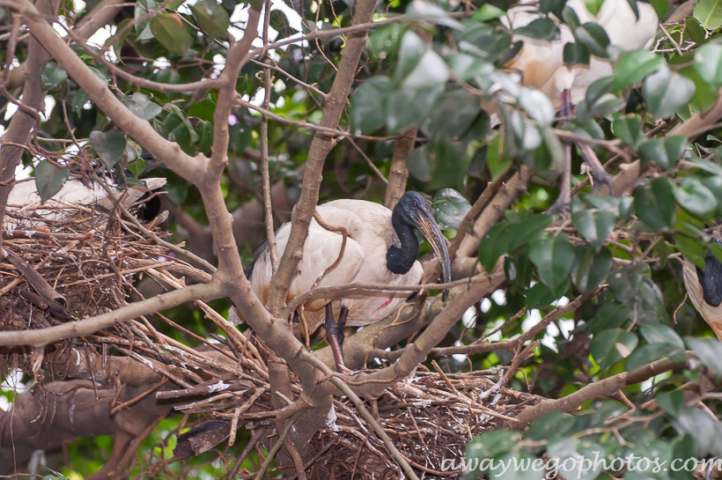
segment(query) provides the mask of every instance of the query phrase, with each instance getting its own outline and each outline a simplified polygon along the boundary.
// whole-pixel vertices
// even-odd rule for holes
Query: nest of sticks
[[[34,211],[8,211],[13,227],[3,232],[3,247],[8,255],[0,263],[0,331],[18,331],[43,328],[108,312],[126,305],[132,295],[137,293],[135,282],[146,274],[168,289],[184,287],[184,277],[207,282],[211,276],[173,257],[161,229],[90,207],[62,213],[49,221],[45,205],[41,216]],[[82,376],[83,372],[68,371],[69,365],[94,366],[85,375],[101,383],[113,375],[102,370],[109,352],[130,358],[147,367],[162,380],[156,399],[172,403],[176,412],[189,415],[175,434],[188,425],[212,418],[221,421],[218,436],[210,446],[231,469],[239,467],[242,461],[230,448],[240,427],[251,431],[251,444],[263,444],[262,438],[277,435],[270,392],[268,368],[263,348],[203,302],[195,301],[196,306],[226,335],[204,338],[158,314],[158,318],[202,345],[193,348],[162,333],[151,317],[133,320],[79,339],[61,340],[45,348],[44,365],[61,378]],[[458,374],[418,371],[413,377],[390,388],[375,402],[366,404],[397,447],[413,467],[425,473],[425,478],[461,478],[464,472],[449,470],[448,460],[463,460],[467,443],[478,434],[508,423],[525,405],[538,403],[539,398],[503,387],[503,370]],[[402,473],[384,445],[348,398],[334,399],[334,409],[326,429],[317,433],[303,459],[309,478],[400,478]],[[0,352],[0,368],[20,368],[27,374],[38,375],[34,352],[19,348]],[[142,475],[156,476],[164,472],[175,459],[141,457],[136,464]],[[292,463],[271,468],[277,473],[294,471]],[[135,400],[130,399],[113,408],[129,408]],[[73,362],[73,355],[83,355],[88,362]],[[256,476],[241,469],[237,473],[243,478]],[[296,382],[292,387],[298,396],[303,389]],[[151,448],[145,455],[155,456]]]

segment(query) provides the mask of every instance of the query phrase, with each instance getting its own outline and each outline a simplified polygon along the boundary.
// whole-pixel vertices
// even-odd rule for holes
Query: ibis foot
[[[564,163],[561,178],[561,184],[559,196],[552,206],[547,210],[546,214],[560,213],[562,217],[566,217],[570,214],[571,196],[571,143],[564,143],[563,159]]]
[[[326,312],[325,327],[327,340],[332,350],[336,364],[338,373],[350,373],[351,371],[346,367],[344,363],[342,347],[344,338],[344,331],[348,314],[348,309],[346,305],[342,304],[340,313],[338,318],[338,322],[334,321],[331,301],[326,306]]]

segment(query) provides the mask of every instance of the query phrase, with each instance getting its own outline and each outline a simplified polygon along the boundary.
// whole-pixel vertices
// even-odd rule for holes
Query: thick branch
[[[269,309],[276,315],[282,308],[291,282],[302,256],[302,249],[318,199],[324,162],[335,143],[328,134],[317,132],[312,142],[306,165],[301,196],[293,211],[292,218],[293,223],[290,237],[280,263],[279,269],[273,278],[269,290]],[[336,129],[346,104],[348,95],[357,70],[359,61],[368,37],[367,29],[349,36],[331,89],[327,97],[320,126]],[[376,4],[375,0],[356,0],[353,26],[370,22]]]
[[[604,395],[612,395],[625,387],[643,382],[664,372],[684,367],[686,362],[675,362],[666,359],[654,362],[629,372],[624,372],[588,385],[577,391],[565,397],[555,400],[547,400],[525,409],[516,417],[517,423],[510,426],[516,429],[522,429],[544,414],[552,412],[571,412],[587,402]]]
[[[221,297],[223,292],[220,284],[215,283],[193,285],[180,290],[176,290],[145,300],[127,305],[116,310],[87,319],[69,322],[44,329],[38,329],[21,331],[5,332],[0,336],[0,346],[18,346],[25,345],[39,347],[63,339],[86,336],[119,323],[135,318],[171,308],[192,300],[200,300],[209,301]]]
[[[409,174],[406,162],[407,158],[413,149],[418,130],[418,126],[414,126],[406,132],[396,141],[391,163],[384,204],[387,208],[392,209],[404,193],[406,189],[406,184]]]

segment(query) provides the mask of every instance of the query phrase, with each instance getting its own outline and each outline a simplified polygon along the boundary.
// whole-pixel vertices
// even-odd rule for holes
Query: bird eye
[[[413,206],[414,208],[418,208],[419,207],[419,203],[417,201],[413,201]]]

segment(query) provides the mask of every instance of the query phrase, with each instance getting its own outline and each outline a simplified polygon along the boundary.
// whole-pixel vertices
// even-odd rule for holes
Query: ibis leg
[[[327,340],[332,350],[337,367],[338,372],[344,372],[348,371],[344,364],[342,348],[343,336],[343,328],[346,322],[346,317],[348,313],[348,309],[343,306],[340,314],[338,323],[334,320],[331,302],[326,305],[326,312],[325,327]]]
[[[549,214],[557,212],[564,216],[570,214],[571,194],[571,154],[571,143],[564,141],[563,161],[560,192],[557,199],[547,212]],[[561,93],[561,107],[560,112],[561,120],[562,124],[572,117],[571,93],[569,89],[564,89]]]

